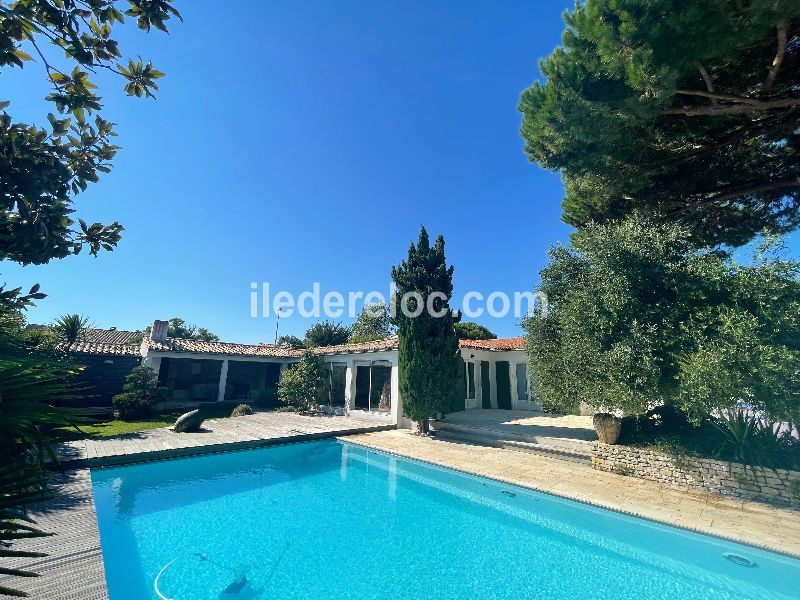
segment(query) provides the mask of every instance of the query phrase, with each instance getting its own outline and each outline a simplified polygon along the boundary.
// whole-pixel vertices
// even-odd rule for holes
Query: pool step
[[[559,438],[544,436],[525,436],[449,423],[445,421],[438,421],[433,423],[436,437],[443,440],[510,449],[525,452],[544,455],[555,458],[580,462],[591,462],[592,442],[581,440]]]

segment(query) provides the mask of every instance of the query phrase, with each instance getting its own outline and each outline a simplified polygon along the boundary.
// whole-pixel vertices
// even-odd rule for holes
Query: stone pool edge
[[[332,431],[301,433],[279,437],[250,440],[224,442],[202,445],[123,453],[119,454],[95,457],[82,456],[78,457],[65,457],[61,459],[61,466],[67,469],[80,468],[100,468],[179,458],[191,457],[235,451],[254,449],[272,446],[334,438],[338,439],[353,435],[391,430],[395,429],[395,425],[370,425],[364,427]]]

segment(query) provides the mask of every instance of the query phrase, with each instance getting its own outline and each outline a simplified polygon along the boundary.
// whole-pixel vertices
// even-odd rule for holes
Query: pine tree
[[[688,226],[697,246],[721,243],[742,245],[766,228],[776,233],[792,230],[800,224],[800,1],[788,0],[584,0],[566,18],[562,45],[539,64],[544,79],[523,92],[519,107],[523,114],[522,133],[530,160],[561,174],[566,188],[562,219],[579,228],[590,222],[616,220],[643,209]]]
[[[399,387],[405,413],[418,424],[419,432],[427,435],[429,418],[447,407],[457,382],[459,365],[458,342],[453,325],[458,319],[448,305],[452,294],[452,277],[454,268],[446,264],[443,236],[439,235],[433,247],[430,246],[428,234],[423,226],[420,232],[418,243],[410,246],[407,259],[392,269],[392,277],[397,288],[396,301],[392,311],[392,323],[397,326],[399,338]],[[421,299],[423,306],[417,306]],[[419,296],[411,297],[415,292]]]

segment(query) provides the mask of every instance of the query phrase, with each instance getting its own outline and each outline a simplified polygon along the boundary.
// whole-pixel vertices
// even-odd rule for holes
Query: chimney
[[[150,336],[150,340],[162,343],[166,341],[168,329],[168,322],[161,320],[155,320],[151,328]]]

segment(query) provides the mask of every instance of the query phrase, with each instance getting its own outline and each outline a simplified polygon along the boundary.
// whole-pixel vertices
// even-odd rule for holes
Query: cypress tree
[[[439,411],[447,408],[457,383],[459,362],[458,345],[454,324],[459,318],[448,306],[452,295],[452,277],[454,268],[446,264],[443,236],[439,235],[432,248],[426,230],[422,226],[417,245],[410,245],[407,259],[392,269],[392,278],[398,290],[392,312],[392,323],[397,326],[399,338],[399,386],[405,413],[418,424],[419,432],[427,435],[429,418]]]

